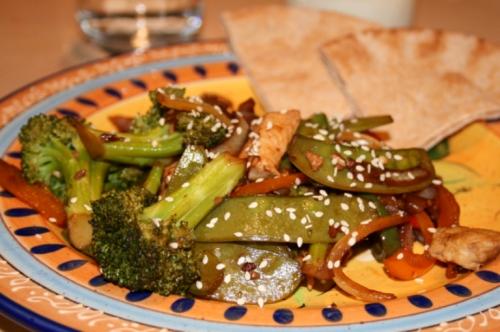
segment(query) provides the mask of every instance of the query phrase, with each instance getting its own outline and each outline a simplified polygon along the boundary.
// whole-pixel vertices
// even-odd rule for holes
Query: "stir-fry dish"
[[[391,116],[382,116],[337,120],[320,113],[302,120],[299,111],[268,112],[260,116],[255,113],[255,103],[251,98],[237,106],[224,97],[208,93],[199,97],[187,97],[183,88],[170,86],[149,92],[152,106],[145,114],[132,118],[115,116],[110,119],[117,127],[117,132],[106,132],[79,118],[40,114],[33,117],[23,126],[19,136],[22,147],[21,170],[2,161],[0,165],[0,185],[39,211],[47,220],[65,228],[67,239],[75,248],[94,258],[107,280],[132,290],[149,290],[163,295],[181,294],[232,302],[263,305],[289,298],[300,285],[326,290],[336,287],[352,297],[366,301],[391,300],[395,295],[371,289],[352,280],[342,271],[349,259],[364,250],[369,250],[385,269],[388,278],[411,280],[422,276],[436,264],[446,266],[447,276],[451,278],[465,269],[475,269],[499,254],[499,233],[459,227],[459,205],[436,174],[427,151],[417,148],[391,149],[374,129],[392,122]],[[420,242],[425,251],[415,251],[415,242]]]

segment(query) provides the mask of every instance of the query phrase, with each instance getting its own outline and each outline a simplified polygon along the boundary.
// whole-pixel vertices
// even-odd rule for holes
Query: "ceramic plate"
[[[132,292],[106,282],[93,261],[70,247],[63,239],[59,229],[42,219],[37,213],[5,191],[0,190],[0,281],[0,308],[2,312],[32,329],[58,331],[84,330],[103,331],[153,331],[159,328],[182,330],[244,331],[250,330],[273,331],[278,327],[307,331],[330,331],[334,328],[377,331],[428,328],[444,331],[449,330],[477,328],[500,329],[499,304],[500,260],[496,260],[478,271],[450,281],[445,278],[443,269],[436,267],[423,277],[414,281],[398,282],[389,279],[368,254],[361,254],[350,262],[346,271],[352,278],[372,287],[396,293],[399,299],[382,303],[359,303],[333,290],[325,293],[311,292],[302,287],[288,300],[259,308],[253,305],[240,305],[174,296],[165,297],[147,292]],[[20,165],[20,147],[16,139],[18,131],[30,116],[43,112],[84,117],[104,129],[112,129],[107,117],[111,114],[133,114],[146,110],[148,105],[147,90],[173,83],[187,86],[190,95],[206,91],[221,93],[238,103],[253,95],[248,81],[224,42],[206,42],[152,50],[144,54],[125,55],[96,62],[55,74],[14,93],[0,101],[0,156],[9,163]],[[497,124],[475,123],[450,139],[451,155],[435,164],[438,172],[444,177],[445,185],[456,194],[462,209],[462,224],[500,230],[500,216],[498,201],[500,194],[500,141]]]

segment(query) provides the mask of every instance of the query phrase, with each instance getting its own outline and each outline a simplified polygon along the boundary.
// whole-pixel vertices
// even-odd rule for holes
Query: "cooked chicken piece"
[[[250,139],[246,144],[239,158],[249,158],[249,179],[254,180],[261,178],[267,178],[279,174],[277,167],[300,123],[300,112],[296,110],[289,110],[286,112],[267,112],[261,119],[260,124],[255,132],[250,134]]]
[[[448,227],[438,228],[433,237],[432,243],[429,250],[431,256],[443,262],[452,262],[467,269],[476,270],[483,264],[496,258],[500,252],[500,233],[491,230],[463,227],[458,226],[456,227]]]

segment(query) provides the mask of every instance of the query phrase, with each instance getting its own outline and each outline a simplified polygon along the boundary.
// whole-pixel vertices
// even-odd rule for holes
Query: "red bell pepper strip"
[[[47,188],[40,184],[29,184],[23,177],[21,171],[17,168],[0,159],[0,186],[2,187],[14,195],[19,199],[36,210],[45,218],[52,222],[54,222],[59,226],[65,226],[66,222],[66,214],[64,206],[62,202],[50,192]]]
[[[439,213],[437,224],[438,227],[450,227],[454,225],[458,225],[460,212],[460,208],[453,194],[447,190],[444,186],[437,186],[437,202]]]
[[[384,269],[390,277],[400,280],[413,280],[427,273],[435,264],[435,259],[425,254],[415,254],[410,250],[403,248],[397,251],[392,255],[384,260]]]
[[[235,189],[231,196],[233,197],[248,196],[252,196],[260,194],[265,194],[276,190],[283,189],[287,189],[292,187],[298,181],[303,181],[307,178],[304,174],[300,173],[294,173],[296,174],[283,175],[273,178],[267,179],[260,182],[255,182],[244,185],[239,187]]]
[[[422,211],[422,212],[416,214],[410,217],[410,222],[413,227],[420,230],[426,244],[430,245],[432,242],[433,235],[429,229],[435,228],[434,227],[434,225],[432,221],[426,212]]]

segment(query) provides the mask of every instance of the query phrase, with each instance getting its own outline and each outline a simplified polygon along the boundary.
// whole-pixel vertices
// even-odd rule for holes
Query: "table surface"
[[[79,30],[74,19],[74,15],[77,4],[77,0],[1,0],[0,5],[0,34],[2,49],[0,55],[0,96],[6,95],[10,92],[44,76],[67,67],[76,65],[107,56],[108,54],[85,40]],[[496,42],[500,42],[500,21],[498,17],[500,10],[500,0],[417,0],[413,25],[422,27],[439,28],[475,34]],[[199,39],[225,39],[226,35],[219,18],[221,12],[228,9],[240,7],[249,2],[242,0],[204,0],[204,25],[199,35]],[[0,331],[26,331],[0,315]],[[284,3],[284,0],[253,0],[252,3]]]

